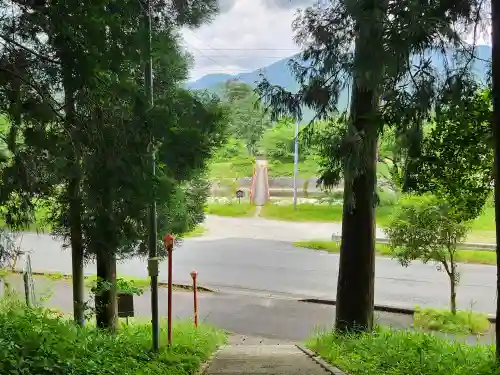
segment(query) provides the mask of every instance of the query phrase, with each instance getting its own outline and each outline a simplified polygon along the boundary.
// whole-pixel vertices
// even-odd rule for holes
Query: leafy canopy
[[[401,199],[391,221],[385,230],[388,236],[390,246],[393,250],[392,254],[403,266],[408,266],[411,261],[418,259],[424,262],[435,261],[448,267],[449,263],[454,261],[455,254],[457,246],[465,237],[469,228],[466,223],[461,222],[448,202],[431,194],[425,194],[420,196],[414,195],[408,195]]]
[[[429,134],[424,137],[417,178],[417,191],[421,193],[431,192],[448,201],[453,208],[455,215],[464,221],[471,220],[479,216],[493,186],[493,146],[490,122],[492,114],[491,90],[481,90],[479,85],[472,82],[462,86],[460,82],[456,82],[441,96],[441,102],[437,109]]]

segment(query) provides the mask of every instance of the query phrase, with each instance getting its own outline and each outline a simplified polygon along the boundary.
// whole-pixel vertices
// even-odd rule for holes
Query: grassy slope
[[[192,322],[176,322],[174,326],[172,347],[166,347],[165,322],[162,322],[160,354],[151,355],[151,329],[149,324],[134,323],[129,326],[123,326],[116,335],[109,335],[90,326],[78,330],[72,322],[40,309],[30,310],[18,303],[3,301],[0,305],[0,340],[5,348],[10,348],[0,353],[0,366],[5,374],[42,374],[63,375],[69,374],[134,375],[144,374],[173,375],[186,375],[194,373],[198,368],[225,339],[224,333],[202,324],[197,330],[193,327]]]
[[[252,217],[255,211],[255,206],[251,204],[241,202],[243,203],[223,204],[207,204],[204,211],[208,214],[220,216],[231,217]]]
[[[307,346],[323,358],[351,375],[407,375],[411,374],[426,375],[489,375],[500,374],[500,369],[495,368],[494,351],[494,346],[471,346],[441,338],[423,332],[386,330],[379,329],[379,332],[347,336],[340,336],[330,333],[319,334],[308,342]]]
[[[496,265],[496,253],[491,251],[480,251],[468,250],[462,249],[464,250],[458,250],[457,255],[457,261],[463,263],[469,263],[493,265]],[[294,246],[333,253],[338,253],[340,250],[340,244],[337,242],[321,240],[311,240],[307,241],[299,241],[294,243]],[[388,246],[384,244],[376,244],[376,253],[383,256],[390,256],[390,250]]]

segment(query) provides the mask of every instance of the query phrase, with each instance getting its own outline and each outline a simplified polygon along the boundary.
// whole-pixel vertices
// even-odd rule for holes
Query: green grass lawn
[[[500,370],[495,366],[494,346],[470,345],[456,342],[427,333],[409,330],[393,330],[380,328],[375,332],[347,335],[340,335],[333,332],[320,333],[308,341],[307,346],[327,361],[350,375],[452,375],[489,375],[500,374]]]
[[[260,216],[263,217],[272,219],[292,221],[299,221],[338,222],[342,222],[342,205],[326,205],[304,204],[297,205],[297,210],[294,210],[292,205],[278,205],[268,204],[262,208]],[[394,206],[382,206],[377,208],[377,225],[384,227],[388,222]]]
[[[492,251],[479,251],[462,249],[457,251],[457,261],[463,263],[468,263],[492,265],[496,265],[496,253]],[[340,244],[339,242],[323,240],[310,240],[306,241],[298,241],[294,243],[294,246],[333,253],[338,253],[340,250]],[[378,255],[389,256],[391,252],[387,244],[376,244],[376,251]]]
[[[223,332],[201,323],[196,330],[191,321],[174,322],[172,346],[167,347],[166,326],[165,321],[161,322],[160,351],[157,355],[151,352],[151,327],[149,323],[134,322],[127,326],[123,324],[115,335],[98,330],[90,324],[84,328],[76,328],[72,321],[59,314],[43,309],[29,309],[20,302],[5,299],[0,302],[0,340],[4,348],[10,348],[0,353],[0,365],[2,374],[40,374],[65,375],[69,374],[134,375],[142,374],[185,375],[196,373],[199,367],[226,339]]]
[[[207,204],[205,208],[205,213],[213,215],[231,217],[249,217],[253,216],[256,208],[254,205],[247,203],[243,203],[220,204]]]

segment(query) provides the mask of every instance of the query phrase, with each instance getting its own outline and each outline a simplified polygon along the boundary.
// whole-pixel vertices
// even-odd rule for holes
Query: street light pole
[[[295,211],[297,208],[297,186],[298,168],[299,154],[298,156],[299,148],[298,140],[299,130],[299,121],[296,121],[295,128],[294,152],[294,167],[293,188],[293,206]]]
[[[153,90],[152,55],[152,36],[151,13],[151,0],[145,0],[144,19],[144,23],[147,34],[147,40],[145,48],[146,52],[144,77],[145,81],[145,88],[147,100],[147,112],[153,108]],[[159,351],[159,325],[158,302],[158,275],[150,275],[151,283],[151,300],[152,322],[152,344],[154,353]],[[157,222],[156,203],[153,197],[149,210],[148,247],[150,259],[156,259],[157,255]],[[151,163],[153,177],[156,173],[156,165],[154,143],[154,139],[151,134],[150,143]]]

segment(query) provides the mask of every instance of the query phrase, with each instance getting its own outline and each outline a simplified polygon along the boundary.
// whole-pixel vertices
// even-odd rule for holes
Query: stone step
[[[212,361],[203,373],[206,375],[312,375],[325,375],[329,373],[321,367],[321,366],[294,345],[289,344],[279,345],[234,345],[226,346],[216,353]]]

